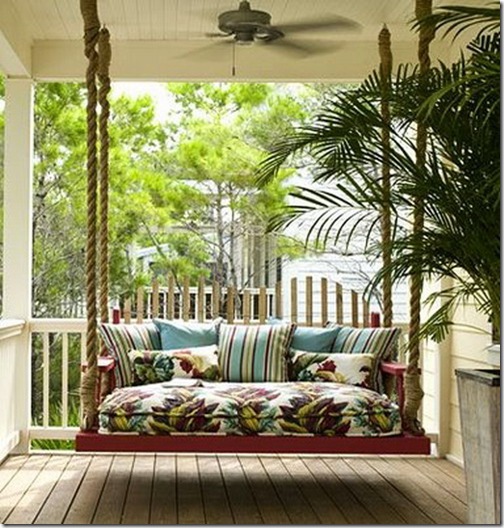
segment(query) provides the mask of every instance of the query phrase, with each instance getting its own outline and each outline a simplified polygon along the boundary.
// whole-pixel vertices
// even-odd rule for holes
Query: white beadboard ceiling
[[[205,33],[216,31],[216,22],[218,14],[238,7],[238,0],[98,0],[99,15],[102,22],[108,26],[115,40],[184,40],[205,38]],[[363,38],[376,35],[376,29],[385,23],[404,33],[414,13],[414,0],[251,0],[251,8],[270,12],[273,25],[300,21],[332,15],[344,16],[361,24],[362,29],[359,33],[345,34],[345,38]],[[79,38],[83,32],[79,0],[1,0],[10,4],[18,19],[22,22],[33,40],[63,40]],[[334,32],[320,30],[311,36],[337,38]],[[436,1],[437,5],[448,2]]]
[[[230,52],[216,49],[214,60],[227,63],[225,70],[209,66],[208,55],[187,56],[182,64],[181,57],[197,48],[209,47],[214,41],[205,34],[217,31],[217,17],[220,12],[238,8],[239,0],[98,0],[100,21],[109,28],[118,59],[113,67],[117,76],[135,78],[135,68],[127,62],[135,60],[142,78],[164,77],[169,74],[175,77],[187,78],[199,71],[201,76],[218,78],[227,75]],[[7,74],[67,78],[77,75],[81,70],[82,39],[83,29],[79,0],[0,0],[0,70]],[[252,8],[269,12],[272,16],[272,24],[281,27],[288,23],[319,20],[336,15],[351,19],[360,25],[360,30],[320,30],[294,35],[286,34],[285,39],[294,42],[299,38],[335,43],[340,49],[334,52],[332,63],[342,67],[347,64],[346,78],[362,74],[352,61],[367,61],[382,26],[385,22],[391,31],[393,42],[402,43],[399,54],[406,44],[413,47],[416,37],[409,27],[414,14],[415,0],[250,0]],[[248,77],[298,77],[297,72],[308,79],[327,76],[327,64],[330,58],[313,57],[300,67],[296,58],[274,57],[262,49],[253,55],[248,51],[242,53],[242,71],[249,69]],[[159,76],[154,75],[156,53],[161,59]],[[486,3],[482,0],[457,0],[457,4]],[[454,0],[434,0],[434,5],[451,4]],[[263,63],[264,68],[251,64],[249,58]],[[280,74],[281,68],[292,68]]]

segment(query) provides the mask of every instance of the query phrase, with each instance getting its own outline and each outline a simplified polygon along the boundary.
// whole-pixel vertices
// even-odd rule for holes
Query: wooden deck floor
[[[465,485],[462,469],[446,461],[428,458],[380,457],[348,457],[193,455],[32,455],[10,457],[0,467],[0,522],[7,524],[312,524],[463,524],[466,517]]]

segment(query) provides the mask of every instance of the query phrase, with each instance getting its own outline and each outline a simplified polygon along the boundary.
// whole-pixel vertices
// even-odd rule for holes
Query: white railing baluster
[[[62,400],[62,425],[65,429],[68,425],[68,365],[68,333],[62,333],[62,395],[61,393]]]
[[[48,428],[49,424],[49,388],[50,373],[49,350],[49,333],[45,332],[43,335],[43,421],[43,426]]]

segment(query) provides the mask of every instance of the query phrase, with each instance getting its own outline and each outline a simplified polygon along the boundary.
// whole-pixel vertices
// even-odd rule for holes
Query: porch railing
[[[145,321],[157,316],[170,319],[206,321],[223,314],[225,320],[231,322],[256,324],[266,322],[269,316],[281,317],[304,326],[320,326],[329,320],[353,326],[369,326],[369,307],[358,292],[344,290],[340,284],[331,283],[325,277],[316,281],[311,277],[306,277],[304,281],[293,278],[286,289],[280,282],[275,288],[246,289],[238,293],[232,288],[207,287],[201,281],[194,287],[185,280],[180,289],[175,288],[173,283],[163,287],[155,282],[150,288],[139,288],[135,299],[122,300],[123,316],[122,321],[128,323]],[[82,319],[32,319],[30,323],[32,350],[32,410],[33,422],[30,431],[30,439],[74,439],[78,424],[80,365],[85,355],[85,343],[86,321]]]

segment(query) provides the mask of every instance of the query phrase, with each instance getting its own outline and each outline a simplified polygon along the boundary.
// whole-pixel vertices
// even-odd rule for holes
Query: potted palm
[[[364,235],[366,251],[379,256],[381,250],[379,221],[386,198],[392,218],[391,262],[383,266],[370,288],[376,287],[388,275],[394,281],[403,280],[420,271],[426,278],[450,277],[452,285],[430,296],[429,301],[441,300],[440,305],[423,325],[422,335],[440,341],[447,336],[455,307],[472,298],[478,310],[486,314],[494,329],[494,340],[499,341],[500,319],[500,8],[496,4],[488,7],[447,7],[419,22],[458,35],[478,24],[480,31],[467,47],[467,56],[451,65],[438,64],[424,77],[414,68],[401,64],[387,82],[387,95],[392,118],[385,122],[379,110],[383,95],[383,81],[378,72],[373,72],[364,83],[351,90],[335,92],[312,123],[276,145],[261,167],[260,178],[267,181],[293,155],[301,155],[311,166],[316,186],[296,189],[297,204],[272,221],[273,228],[308,219],[311,226],[308,234],[320,244],[348,242],[359,232]],[[469,522],[500,522],[500,439],[499,434],[500,372],[458,372],[465,462],[469,501]],[[419,121],[427,127],[429,147],[424,166],[416,164],[415,126]],[[412,212],[418,198],[424,202],[424,222],[420,233],[411,229]],[[385,197],[377,168],[385,161],[389,164],[391,181],[390,194]],[[390,151],[383,150],[382,133],[385,128],[390,136]],[[479,404],[478,411],[465,411],[466,404]],[[478,476],[491,486],[484,492]],[[481,376],[485,383],[473,386]],[[491,447],[494,440],[499,440],[498,447]]]

